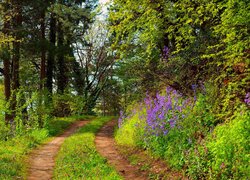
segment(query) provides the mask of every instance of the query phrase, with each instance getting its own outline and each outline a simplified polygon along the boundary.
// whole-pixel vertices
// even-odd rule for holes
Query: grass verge
[[[65,179],[92,179],[113,180],[117,180],[122,179],[115,170],[114,168],[110,167],[107,163],[106,159],[99,155],[96,150],[94,142],[95,138],[95,134],[104,124],[112,119],[112,117],[100,117],[95,119],[86,125],[73,135],[65,140],[58,154],[56,161],[56,166],[54,170],[54,179],[62,180]]]
[[[55,118],[49,122],[48,128],[38,129],[31,129],[21,135],[19,135],[6,141],[0,141],[0,180],[19,179],[25,179],[27,167],[26,160],[30,151],[39,145],[47,141],[51,137],[57,135],[61,133],[71,124],[78,119],[87,119],[89,118],[86,116],[77,117]]]

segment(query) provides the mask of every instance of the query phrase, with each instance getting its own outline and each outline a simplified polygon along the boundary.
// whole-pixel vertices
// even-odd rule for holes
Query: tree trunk
[[[11,87],[10,83],[11,85],[10,70],[10,56],[5,55],[4,59],[3,57],[4,73],[4,90],[5,98],[6,102],[8,102],[10,98],[11,94]],[[12,119],[10,114],[9,112],[5,112],[5,120],[6,124],[9,124],[11,120]],[[7,47],[9,46],[6,46],[6,51],[8,51]]]
[[[20,57],[20,43],[21,39],[20,35],[20,31],[22,24],[22,16],[21,7],[20,3],[16,2],[14,5],[14,11],[15,15],[13,19],[13,28],[15,40],[13,43],[13,51],[12,66],[13,64],[12,70],[12,74],[13,84],[12,88],[13,90],[17,90],[20,86],[19,79],[19,75]]]
[[[56,23],[55,14],[53,13],[51,13],[50,22],[50,45],[48,57],[47,64],[47,79],[46,86],[48,90],[48,91],[51,95],[53,91],[53,77],[54,73],[53,73],[55,57],[55,52],[56,34]]]
[[[13,32],[15,39],[15,40],[13,43],[13,48],[12,67],[12,90],[13,94],[11,99],[10,100],[10,106],[12,113],[12,118],[10,122],[12,124],[14,123],[14,119],[16,115],[15,110],[16,112],[16,104],[17,106],[16,97],[16,93],[20,86],[19,77],[20,56],[20,43],[21,37],[20,32],[22,25],[22,12],[20,2],[13,1],[14,9],[14,14],[15,14],[13,18]]]
[[[65,59],[64,54],[65,56],[64,39],[64,33],[62,27],[62,23],[60,22],[58,22],[58,26],[57,30],[58,36],[58,43],[57,43],[59,50],[57,55],[58,67],[58,77],[57,81],[58,89],[58,93],[63,94],[65,89],[67,85],[67,79],[66,72]]]
[[[40,90],[43,90],[45,86],[46,70],[46,49],[45,44],[46,40],[45,35],[45,10],[43,9],[41,13],[41,61],[40,78]]]
[[[1,54],[1,58],[3,59],[3,65],[4,85],[4,93],[6,102],[8,102],[10,100],[11,92],[11,83],[10,64],[10,51],[9,42],[6,44],[1,44],[1,47],[3,50]],[[9,15],[10,4],[7,2],[6,1],[3,5],[3,7],[5,12],[3,20],[4,22],[4,26],[2,30],[2,31],[6,38],[7,36],[8,38],[10,31],[10,20],[7,18]],[[10,123],[12,118],[11,117],[10,113],[7,111],[5,113],[5,120],[6,124],[8,124]]]
[[[20,87],[19,78],[19,73],[20,57],[20,42],[14,42],[13,45],[13,53],[12,66],[13,64],[12,71],[12,80],[13,78],[12,86],[12,90],[16,90]]]
[[[5,98],[6,102],[8,102],[10,98],[11,94],[11,85],[10,68],[10,60],[9,47],[9,43],[7,44],[3,44],[2,47],[4,54],[1,54],[3,61],[4,71],[3,76],[4,74],[4,90]],[[6,17],[4,17],[4,23],[3,34],[7,37],[9,34],[10,24],[9,19],[8,21]],[[9,124],[11,120],[11,115],[7,112],[5,112],[5,120],[6,124]],[[4,4],[6,5],[5,10],[6,10],[6,12],[9,7],[8,8],[8,4]],[[6,15],[7,17],[7,14]]]

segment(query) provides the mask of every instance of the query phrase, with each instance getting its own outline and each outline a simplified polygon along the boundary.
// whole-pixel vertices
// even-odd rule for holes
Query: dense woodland
[[[191,179],[249,179],[250,143],[249,139],[250,131],[250,29],[250,3],[246,0],[136,0],[111,0],[107,5],[107,13],[102,13],[102,8],[97,0],[22,0],[1,0],[0,5],[0,84],[1,91],[0,108],[0,147],[18,138],[37,132],[39,137],[45,131],[50,135],[51,129],[56,118],[86,115],[119,115],[118,126],[115,136],[117,144],[122,147],[134,147],[148,150],[155,156],[165,160],[169,167],[182,172]],[[6,172],[0,170],[0,176]]]

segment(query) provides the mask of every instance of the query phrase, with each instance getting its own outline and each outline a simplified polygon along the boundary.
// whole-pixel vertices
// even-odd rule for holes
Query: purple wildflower
[[[169,46],[164,46],[162,53],[162,57],[166,60],[168,60],[170,51],[171,50],[167,47]]]
[[[175,126],[176,121],[172,119],[170,119],[169,122],[171,128],[174,128]]]
[[[145,98],[144,102],[146,105],[146,125],[145,129],[148,135],[166,135],[169,130],[169,128],[173,128],[181,115],[179,115],[186,104],[181,105],[180,101],[181,99],[181,95],[176,91],[169,87],[167,88],[166,89],[166,95],[161,95],[157,93],[155,98],[154,99],[148,96]],[[169,126],[165,125],[167,124],[171,125]]]
[[[250,103],[250,92],[248,92],[245,97],[244,101],[249,107]]]
[[[122,128],[121,127],[124,121],[125,117],[125,116],[123,112],[124,111],[120,111],[120,115],[118,121],[118,128]]]
[[[165,135],[169,134],[168,133],[168,130],[166,130],[162,133]]]
[[[198,85],[194,84],[191,85],[193,91],[196,92],[196,91],[198,87]]]

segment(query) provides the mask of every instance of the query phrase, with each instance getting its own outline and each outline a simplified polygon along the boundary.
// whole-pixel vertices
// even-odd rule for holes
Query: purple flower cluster
[[[177,122],[181,120],[185,117],[186,112],[184,110],[188,107],[192,107],[194,101],[190,98],[185,100],[177,91],[167,86],[165,95],[157,93],[155,97],[150,97],[152,96],[147,95],[143,102],[135,108],[128,114],[120,110],[120,116],[118,120],[118,127],[121,128],[126,119],[129,119],[136,114],[140,117],[135,125],[136,128],[144,129],[145,134],[144,141],[147,137],[156,136],[164,136],[168,134],[169,130],[177,126]]]
[[[133,109],[130,113],[125,113],[124,111],[120,111],[120,113],[118,121],[118,128],[121,128],[124,123],[126,119],[129,119],[137,113],[136,110],[137,109]]]
[[[250,105],[250,92],[248,92],[245,97],[244,101],[249,107]]]
[[[123,111],[120,111],[120,113],[118,121],[118,128],[122,128],[121,127],[126,117]]]
[[[178,120],[182,118],[183,118],[183,116],[182,112],[185,107],[190,104],[190,100],[183,101],[181,96],[177,91],[172,89],[168,87],[166,90],[166,95],[163,95],[157,94],[155,98],[151,98],[150,96],[147,96],[144,100],[146,107],[146,133],[157,136],[163,135],[167,135],[170,129],[175,127]]]
[[[165,45],[162,51],[162,57],[166,60],[168,60],[170,51],[170,49],[166,46]]]

